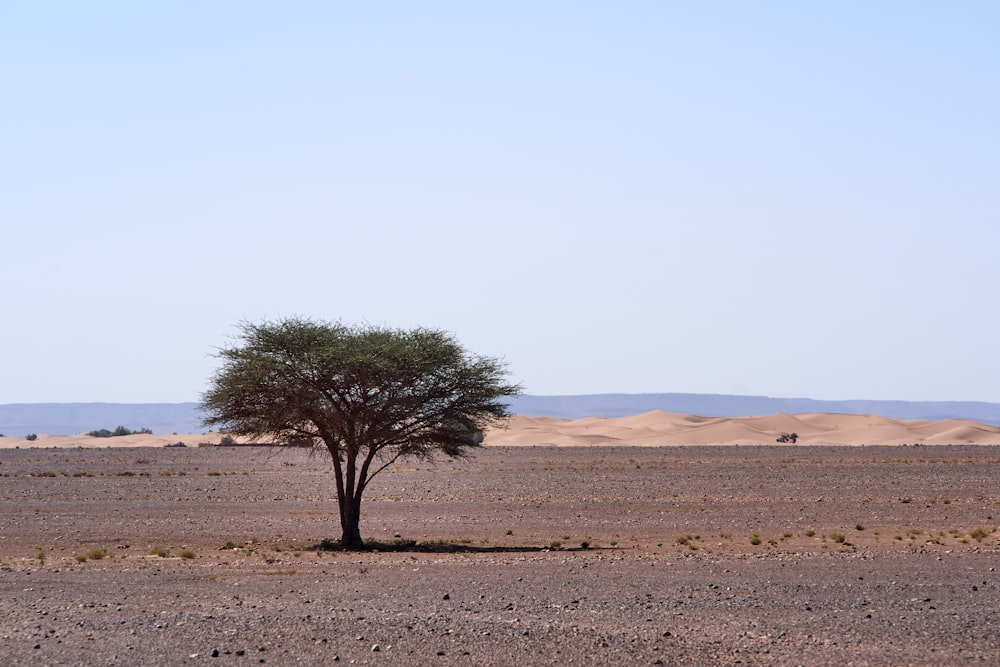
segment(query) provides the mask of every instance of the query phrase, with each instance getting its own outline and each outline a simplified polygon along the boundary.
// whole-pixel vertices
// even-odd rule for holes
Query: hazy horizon
[[[307,1],[290,6],[221,2],[195,4],[58,1],[0,6],[0,71],[8,103],[0,111],[0,217],[6,222],[0,275],[6,284],[6,326],[0,328],[0,403],[197,402],[218,363],[211,354],[238,333],[237,323],[290,316],[448,330],[473,352],[507,359],[513,377],[532,395],[691,393],[853,400],[1000,402],[1000,314],[994,304],[1000,228],[1000,4],[974,1],[956,4],[663,2],[350,5]]]

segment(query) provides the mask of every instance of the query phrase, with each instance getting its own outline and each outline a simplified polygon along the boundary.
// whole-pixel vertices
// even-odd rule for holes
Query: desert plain
[[[899,422],[870,416],[780,415],[743,422],[651,413],[620,420],[560,420],[517,418],[466,459],[399,462],[374,479],[366,494],[361,529],[374,548],[362,553],[323,548],[323,539],[340,537],[331,465],[325,452],[269,447],[196,447],[219,435],[131,435],[107,440],[74,435],[0,438],[0,665],[330,665],[997,665],[1000,657],[1000,428],[970,423]],[[797,432],[797,444],[776,444],[774,433]]]

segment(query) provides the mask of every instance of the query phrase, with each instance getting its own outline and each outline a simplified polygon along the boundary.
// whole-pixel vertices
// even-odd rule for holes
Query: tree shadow
[[[376,553],[386,552],[425,553],[441,554],[446,553],[484,554],[501,553],[532,553],[556,551],[568,552],[591,551],[600,551],[604,548],[585,545],[575,547],[522,545],[507,546],[487,545],[476,545],[468,543],[437,540],[419,541],[399,538],[387,541],[367,540],[362,547],[346,547],[337,540],[326,538],[319,543],[306,548],[307,551],[325,552]]]

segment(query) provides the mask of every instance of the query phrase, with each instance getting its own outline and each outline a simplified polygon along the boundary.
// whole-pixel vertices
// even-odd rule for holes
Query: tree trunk
[[[339,499],[342,531],[341,544],[344,547],[350,549],[358,549],[363,548],[364,544],[360,534],[359,526],[360,516],[360,499],[356,500],[350,497],[343,497]]]

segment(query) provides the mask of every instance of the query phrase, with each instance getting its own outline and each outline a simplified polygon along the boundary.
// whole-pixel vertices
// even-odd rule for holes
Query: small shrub
[[[989,533],[983,528],[977,528],[969,533],[969,536],[976,540],[976,541],[981,542]]]
[[[761,539],[758,533],[753,533],[750,537],[749,541],[751,545],[757,546],[757,545],[761,544]]]
[[[27,435],[26,434],[25,439],[28,441],[33,441],[37,440],[38,436],[38,435],[34,433],[31,433]]]
[[[102,548],[96,548],[88,551],[86,553],[87,558],[94,560],[99,560],[105,558],[107,555],[107,550]]]
[[[553,549],[558,549],[562,546],[562,542],[559,540],[554,540],[550,542],[549,547]]]
[[[194,559],[196,556],[196,552],[191,549],[184,549],[178,553],[181,559]]]
[[[88,558],[87,558],[86,554],[85,554],[80,553],[75,556],[75,560],[78,562],[86,562]]]
[[[150,549],[149,555],[157,556],[161,558],[166,558],[170,556],[170,551],[166,547],[160,546],[155,546]]]
[[[220,441],[220,445],[225,446],[232,446],[236,445],[236,439],[231,435],[227,434],[222,437]]]
[[[815,535],[815,531],[812,529],[807,529],[803,534],[807,537],[812,537]]]
[[[583,551],[589,549],[590,545],[588,541],[585,541],[581,542],[580,547]]]
[[[841,544],[845,543],[846,537],[844,534],[837,532],[831,533],[830,538],[835,542]]]
[[[94,437],[105,438],[138,434],[152,434],[152,430],[148,428],[144,427],[137,430],[132,430],[124,426],[120,425],[118,425],[113,432],[107,429],[100,429],[88,432],[87,435]]]

